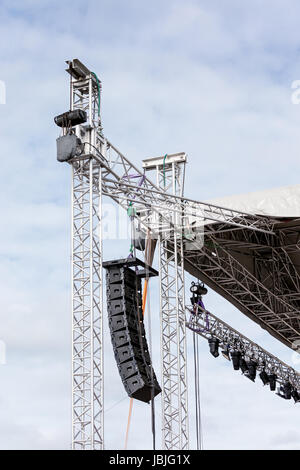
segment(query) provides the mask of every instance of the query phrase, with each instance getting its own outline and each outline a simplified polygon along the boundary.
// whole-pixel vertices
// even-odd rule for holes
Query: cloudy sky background
[[[105,135],[126,155],[138,165],[147,156],[183,151],[190,155],[186,178],[186,196],[201,200],[299,183],[300,107],[291,103],[291,83],[300,78],[300,5],[296,0],[239,2],[235,1],[120,1],[2,0],[0,6],[0,79],[6,83],[6,105],[0,105],[1,179],[1,195],[2,229],[0,235],[0,270],[1,316],[0,339],[7,344],[7,364],[0,367],[0,449],[69,449],[70,441],[70,278],[70,172],[68,166],[57,164],[55,142],[58,132],[52,117],[68,109],[68,83],[64,60],[77,57],[100,76],[103,83],[103,121]],[[232,370],[232,366],[223,359],[215,359],[208,354],[206,342],[201,341],[201,384],[204,445],[205,449],[300,449],[299,408],[264,389],[259,381],[254,384]],[[129,401],[120,383],[106,327],[105,353],[106,387],[105,394],[106,448],[123,448]],[[292,363],[292,352],[269,336],[216,294],[208,293],[206,306],[236,328],[287,362]],[[135,402],[128,448],[151,448],[150,410],[147,405]],[[153,281],[151,311],[155,368],[159,371],[159,353],[157,281]],[[128,241],[111,240],[105,242],[105,259],[124,256],[128,249]],[[157,399],[157,431],[159,440],[160,403]],[[191,433],[194,437],[194,410],[191,406]],[[192,367],[191,338],[189,334],[189,362]],[[193,401],[193,381],[190,385],[191,405]]]

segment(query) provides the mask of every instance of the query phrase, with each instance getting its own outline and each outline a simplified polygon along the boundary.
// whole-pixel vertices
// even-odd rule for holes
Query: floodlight
[[[230,347],[231,346],[227,345],[221,350],[221,352],[223,356],[223,357],[229,361],[231,360],[230,355]]]
[[[87,120],[87,112],[81,109],[76,109],[74,110],[68,111],[57,116],[54,119],[55,124],[60,127],[71,127],[76,126],[76,125],[85,123]]]
[[[211,354],[215,357],[215,358],[219,356],[219,340],[216,338],[212,338],[214,337],[210,338],[209,337],[208,341]]]
[[[198,280],[198,283],[195,283],[194,280],[191,284],[190,291],[192,294],[191,301],[192,305],[197,304],[201,301],[202,296],[207,294],[208,291],[204,284],[199,282]]]
[[[276,389],[276,382],[277,378],[276,374],[273,373],[268,375],[269,378],[270,388],[271,391],[275,391]]]
[[[283,385],[282,389],[285,399],[291,399],[292,393],[292,387],[290,383],[288,382],[287,382]]]
[[[264,368],[260,373],[259,376],[263,383],[263,385],[266,385],[270,383],[269,375],[266,372]]]
[[[287,382],[282,386],[278,387],[277,393],[276,394],[282,398],[287,399],[287,400],[291,399],[292,395],[292,387],[290,383],[288,382]]]
[[[247,364],[248,370],[246,374],[245,372],[245,376],[250,379],[250,380],[254,382],[256,377],[257,363],[251,359],[247,362]]]
[[[239,370],[240,366],[241,359],[241,355],[240,351],[236,350],[232,350],[234,351],[231,351],[231,357],[233,365],[234,370]]]
[[[293,389],[291,393],[292,398],[293,398],[295,403],[299,403],[300,401],[300,396],[297,390],[295,389]]]
[[[248,371],[248,367],[246,362],[244,358],[241,355],[240,360],[239,366],[243,374],[244,374]]]

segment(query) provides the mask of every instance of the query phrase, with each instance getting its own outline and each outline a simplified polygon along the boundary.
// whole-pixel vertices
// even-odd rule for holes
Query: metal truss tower
[[[88,155],[72,163],[72,252],[71,256],[72,264],[72,449],[103,449],[103,361],[102,336],[103,332],[102,279],[101,207],[102,192],[101,183],[101,165]],[[101,130],[98,114],[98,91],[96,81],[92,74],[77,70],[76,63],[69,63],[69,71],[71,78],[71,110],[82,109],[86,111],[88,118],[87,137],[89,145],[97,145]]]
[[[159,262],[160,284],[160,315],[161,337],[161,359],[162,415],[162,448],[167,450],[176,449],[180,450],[189,449],[189,430],[186,349],[185,300],[184,265],[183,238],[181,233],[173,229],[159,234]],[[143,165],[146,170],[156,169],[156,184],[161,190],[176,196],[183,196],[186,154],[171,154],[160,158],[144,160]],[[174,212],[173,227],[182,226],[180,211]]]
[[[257,216],[210,204],[191,200],[183,197],[184,172],[186,158],[185,154],[176,154],[144,161],[144,172],[140,170],[103,136],[99,110],[101,85],[96,75],[88,70],[78,59],[67,62],[70,76],[70,92],[71,110],[81,109],[87,113],[87,122],[81,125],[74,125],[71,129],[66,123],[62,127],[63,137],[70,131],[78,136],[78,153],[67,159],[72,169],[72,380],[72,449],[104,449],[103,399],[103,345],[102,254],[101,215],[102,197],[107,196],[127,210],[130,205],[134,205],[134,216],[151,236],[159,238],[159,254],[161,309],[161,340],[163,431],[163,449],[189,449],[188,408],[186,361],[184,271],[192,261],[193,250],[184,253],[183,234],[192,224],[194,231],[209,226],[209,236],[213,243],[215,235],[226,234],[229,228],[232,233],[240,233],[244,230],[267,237],[273,235],[274,221],[268,217]],[[148,179],[145,173],[147,169],[156,170],[157,184]]]

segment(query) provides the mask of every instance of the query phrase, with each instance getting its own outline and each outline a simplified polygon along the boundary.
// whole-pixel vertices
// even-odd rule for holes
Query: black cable
[[[84,142],[84,146],[85,144],[95,149],[101,158],[102,159],[107,163],[108,163],[108,161],[102,154],[98,148],[92,144],[88,142]]]
[[[200,445],[200,449],[203,449],[203,437],[202,422],[201,407],[201,403],[200,384],[200,369],[199,348],[198,346],[199,342],[199,338],[197,334],[196,337],[196,348],[197,368],[197,380],[198,400],[198,409],[199,423]]]
[[[151,392],[151,426],[152,432],[153,448],[154,451],[156,447],[156,440],[155,419],[155,414],[154,391],[155,386],[154,381],[154,373],[153,369],[152,360],[151,361]],[[140,314],[140,306],[138,288],[138,280],[136,283],[136,302],[137,308],[138,328],[138,332],[140,347],[145,366],[147,366],[147,363],[144,352],[142,336],[142,330],[141,326],[145,324]],[[133,243],[133,229],[131,231],[131,239]],[[136,255],[136,250],[134,246],[134,255]],[[150,311],[149,303],[148,299],[148,308]],[[149,283],[149,275],[146,279],[147,279]],[[149,320],[150,322],[150,315]],[[149,296],[149,290],[148,293]]]
[[[149,334],[149,339],[151,351],[151,406],[151,422],[152,436],[153,450],[156,450],[156,437],[155,416],[155,392],[154,373],[152,361],[152,349],[151,344],[152,346],[151,324],[150,298],[149,277],[149,275],[145,278],[148,282],[148,297],[147,301],[148,309]]]
[[[193,341],[194,361],[194,376],[195,382],[194,380],[195,392],[195,398],[196,418],[196,434],[197,446],[197,450],[201,449],[200,448],[199,437],[199,426],[198,407],[198,397],[197,378],[197,369],[196,350],[195,337],[196,333],[194,331],[193,333]]]
[[[153,367],[151,367],[151,377],[152,381],[151,392],[151,412],[152,434],[153,450],[156,450],[156,438],[155,419],[155,410],[154,391],[154,386],[153,371]]]
[[[195,398],[196,420],[196,432],[197,446],[197,450],[203,449],[202,421],[201,418],[201,407],[200,386],[199,377],[200,373],[199,368],[199,356],[198,339],[198,335],[193,331],[193,339],[194,361],[194,365],[195,387]]]

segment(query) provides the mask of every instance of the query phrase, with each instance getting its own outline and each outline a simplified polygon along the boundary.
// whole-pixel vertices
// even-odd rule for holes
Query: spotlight
[[[224,358],[228,360],[228,361],[232,360],[230,358],[230,346],[228,345],[226,345],[224,349],[221,350],[221,352]]]
[[[192,293],[191,301],[192,305],[196,304],[200,301],[201,301],[202,296],[207,294],[208,291],[204,284],[199,282],[199,280],[197,284],[193,281],[190,288],[190,292]]]
[[[263,385],[266,385],[270,383],[269,375],[266,372],[264,368],[260,373],[259,376],[263,383]]]
[[[277,378],[276,374],[272,373],[273,374],[269,374],[268,379],[269,377],[270,389],[271,391],[275,391],[276,389],[276,382]]]
[[[74,109],[76,110],[69,111],[59,115],[54,118],[54,121],[57,126],[62,127],[76,126],[76,125],[85,123],[87,120],[87,115],[85,111],[80,109]]]
[[[281,397],[281,398],[285,398],[284,394],[283,393],[283,387],[281,386],[277,388],[276,396],[277,395]]]
[[[240,351],[236,350],[233,350],[231,353],[231,357],[233,365],[234,370],[239,370],[241,361],[242,360]]]
[[[216,338],[209,338],[208,341],[211,354],[215,357],[215,358],[219,356],[219,350],[218,352],[219,344],[219,340]]]
[[[299,403],[300,401],[300,397],[297,390],[295,389],[293,389],[291,393],[292,398],[293,398],[295,403]]]
[[[292,387],[290,383],[288,382],[286,382],[283,386],[283,392],[285,399],[291,399],[292,393]]]
[[[282,398],[287,399],[287,400],[291,399],[292,393],[292,387],[290,383],[288,382],[287,381],[284,385],[279,387],[277,392],[276,394]]]
[[[239,366],[243,374],[246,374],[244,373],[248,372],[248,368],[247,364],[245,360],[241,355],[240,357],[240,361]]]
[[[254,361],[250,359],[247,364],[248,368],[248,370],[246,374],[245,374],[250,380],[254,382],[256,377],[257,363]]]

